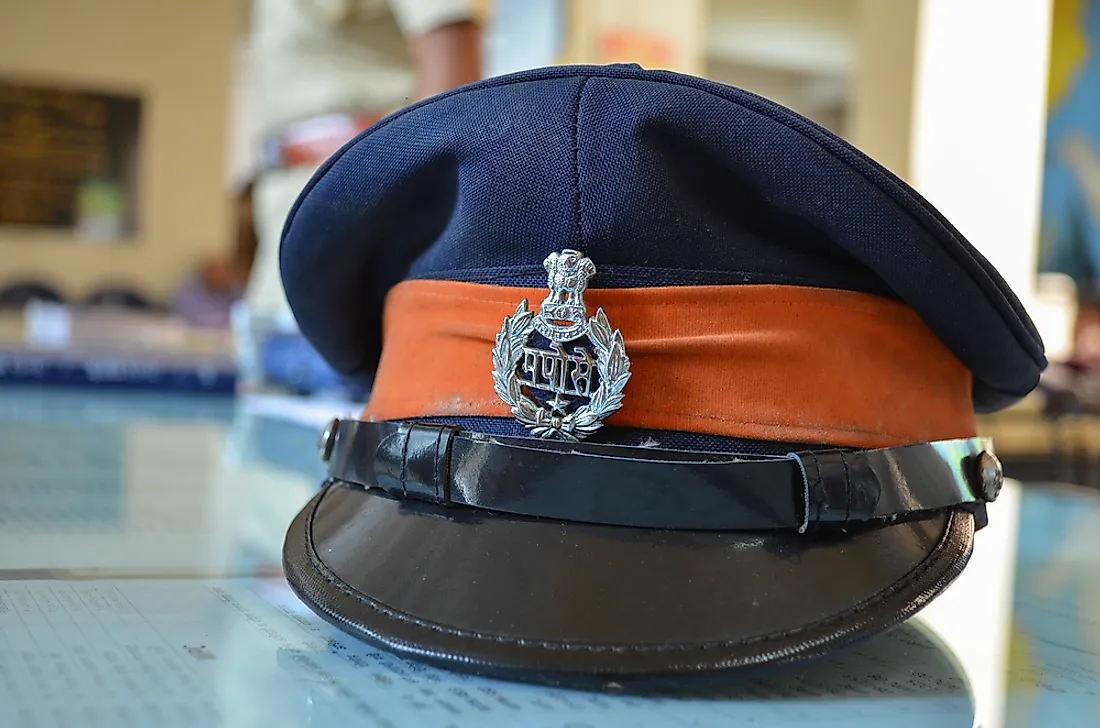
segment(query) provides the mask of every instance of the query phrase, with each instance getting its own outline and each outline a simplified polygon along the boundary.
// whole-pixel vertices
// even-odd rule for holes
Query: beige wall
[[[848,140],[903,179],[908,177],[913,105],[913,88],[917,48],[918,0],[892,0],[889,4],[876,0],[859,0],[856,17],[858,61],[855,67],[853,103],[849,119]]]
[[[241,20],[238,3],[227,0],[0,0],[0,76],[87,86],[91,90],[137,92],[144,99],[137,236],[128,241],[107,246],[81,244],[65,234],[0,227],[0,281],[21,274],[44,275],[63,287],[68,295],[80,295],[101,282],[124,280],[138,283],[154,295],[164,295],[186,275],[204,254],[228,248],[232,239],[231,208],[226,179],[229,94],[233,46]]]
[[[850,73],[854,61],[852,32],[857,0],[710,0],[706,27],[708,51],[714,61],[725,63],[818,75],[842,76]],[[894,0],[883,3],[888,8]]]

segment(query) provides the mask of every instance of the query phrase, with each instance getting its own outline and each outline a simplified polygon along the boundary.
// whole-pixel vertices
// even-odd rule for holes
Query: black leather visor
[[[583,444],[552,444],[487,436],[436,425],[344,422],[324,446],[333,478],[296,518],[287,535],[284,556],[287,578],[302,600],[342,629],[404,655],[475,673],[564,684],[693,679],[811,657],[873,634],[908,618],[946,588],[969,558],[976,523],[984,522],[984,502],[997,494],[982,487],[983,440],[965,440],[871,451],[828,451],[767,458]]]

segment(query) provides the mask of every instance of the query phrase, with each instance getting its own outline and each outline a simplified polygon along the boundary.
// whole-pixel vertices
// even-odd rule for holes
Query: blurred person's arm
[[[390,0],[391,7],[408,41],[417,76],[417,98],[425,98],[480,79],[482,70],[481,53],[481,35],[473,0]]]
[[[410,38],[410,47],[416,66],[418,81],[418,97],[425,98],[480,79],[481,75],[480,42],[480,29],[474,21],[464,21],[457,23],[452,23]]]

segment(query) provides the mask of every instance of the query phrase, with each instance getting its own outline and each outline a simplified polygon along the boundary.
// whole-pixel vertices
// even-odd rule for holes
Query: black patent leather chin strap
[[[394,497],[539,518],[658,529],[752,531],[791,530],[802,532],[820,523],[841,525],[894,520],[913,514],[956,507],[972,508],[984,519],[984,504],[994,499],[1000,487],[1000,470],[990,475],[988,466],[979,467],[979,458],[995,459],[988,439],[972,438],[860,451],[829,450],[793,453],[783,457],[683,451],[491,436],[451,426],[410,422],[366,422],[346,420],[333,423],[325,453],[331,480],[382,490]]]

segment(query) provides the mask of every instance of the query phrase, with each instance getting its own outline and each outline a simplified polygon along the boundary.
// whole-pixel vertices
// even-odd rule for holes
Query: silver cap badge
[[[622,406],[624,388],[631,375],[630,366],[621,332],[612,328],[602,307],[589,319],[584,297],[588,281],[596,272],[595,265],[580,252],[568,249],[550,255],[544,260],[550,292],[541,304],[537,315],[528,309],[527,298],[520,302],[514,314],[504,319],[493,350],[494,390],[515,416],[535,437],[578,441],[597,431],[605,419]]]

